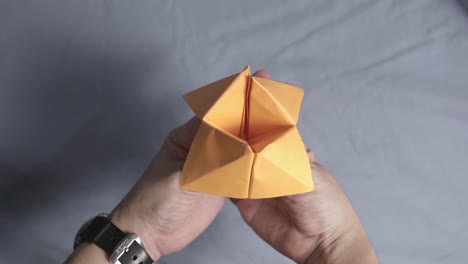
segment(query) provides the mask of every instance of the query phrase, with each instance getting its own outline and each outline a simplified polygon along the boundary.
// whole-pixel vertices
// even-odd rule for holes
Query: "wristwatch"
[[[75,238],[74,247],[75,248],[82,242],[94,243],[103,250],[104,250],[109,257],[110,262],[114,264],[151,264],[154,262],[145,250],[141,241],[137,234],[132,233],[128,234],[122,231],[109,220],[106,214],[101,214],[94,217],[81,226]]]

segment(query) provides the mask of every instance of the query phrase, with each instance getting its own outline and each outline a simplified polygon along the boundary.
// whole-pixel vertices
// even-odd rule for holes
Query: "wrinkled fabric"
[[[306,90],[298,127],[304,140],[341,183],[357,211],[383,263],[429,264],[434,263],[464,263],[468,257],[468,191],[468,165],[468,16],[457,1],[435,0],[414,0],[214,1],[27,1],[0,1],[0,222],[2,229],[0,240],[0,263],[61,263],[71,251],[74,235],[85,219],[102,212],[109,212],[137,180],[171,128],[190,118],[192,114],[180,95],[238,70],[249,64],[254,69],[267,68],[274,79],[295,84]],[[181,252],[163,258],[159,263],[229,263],[292,263],[259,239],[242,221],[235,208],[229,202],[207,231]]]

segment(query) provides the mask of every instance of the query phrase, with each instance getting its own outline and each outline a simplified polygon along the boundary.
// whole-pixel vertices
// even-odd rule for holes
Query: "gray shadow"
[[[177,86],[176,80],[167,78],[157,72],[163,68],[167,71],[167,62],[162,55],[145,56],[144,51],[124,54],[118,51],[110,51],[103,46],[101,50],[95,47],[74,45],[65,49],[55,43],[62,42],[60,35],[42,34],[48,37],[32,36],[24,46],[19,48],[29,55],[27,79],[16,85],[25,91],[34,93],[25,106],[40,110],[30,119],[35,124],[48,124],[44,127],[52,127],[54,133],[59,134],[64,126],[70,127],[69,123],[78,123],[62,144],[52,141],[35,143],[42,138],[22,138],[28,144],[47,148],[47,144],[61,144],[60,148],[47,161],[28,169],[23,169],[22,164],[0,161],[0,174],[5,180],[0,187],[0,211],[17,219],[27,219],[33,216],[37,217],[46,209],[54,206],[70,194],[98,191],[99,186],[128,183],[129,189],[136,176],[118,177],[99,173],[128,160],[135,161],[135,165],[143,171],[146,164],[152,157],[163,138],[174,125],[175,120],[167,117],[169,113],[180,112],[176,104],[165,96],[159,96],[157,86],[150,98],[140,91],[144,80],[151,76],[152,82],[164,87]],[[39,126],[32,134],[41,134],[43,129]],[[43,50],[35,48],[47,46],[47,54],[41,54]],[[69,121],[75,114],[77,122]],[[92,115],[80,113],[93,113]]]
[[[468,9],[468,1],[466,0],[459,0],[459,1],[464,7]]]
[[[468,0],[458,0],[459,3],[464,7],[465,11],[467,14],[468,16]]]

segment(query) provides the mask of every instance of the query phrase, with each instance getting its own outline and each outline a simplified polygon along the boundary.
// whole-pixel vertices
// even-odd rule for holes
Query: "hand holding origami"
[[[296,126],[299,114],[303,90],[288,84],[251,76],[249,66],[241,72],[225,78],[188,93],[184,97],[197,116],[202,122],[193,142],[182,172],[180,187],[189,190],[236,198],[267,198],[307,192],[314,190],[308,157]]]
[[[308,154],[317,187],[316,191],[295,195],[266,199],[232,199],[246,223],[266,242],[281,253],[298,263],[328,263],[339,264],[346,263],[373,264],[378,262],[373,249],[350,203],[334,178],[325,168],[315,161],[315,157],[309,149]],[[154,261],[163,256],[181,250],[200,234],[213,220],[224,205],[225,198],[200,192],[194,192],[178,188],[182,167],[187,156],[187,149],[194,156],[192,141],[200,126],[199,118],[193,118],[187,123],[171,132],[160,151],[150,164],[143,175],[109,216],[112,222],[125,232],[139,234],[147,251]],[[98,263],[108,263],[106,256],[102,250],[91,244],[81,244],[65,263],[69,264]],[[252,143],[248,135],[248,131],[240,129],[244,133],[237,134],[240,140],[234,140],[236,145],[238,141]],[[270,78],[267,71],[258,71],[256,77]],[[274,186],[274,191],[277,195],[283,186]],[[293,141],[290,143],[301,144],[300,154],[304,149],[301,142]],[[225,129],[220,127],[220,134],[225,133]],[[284,148],[286,157],[290,148]]]

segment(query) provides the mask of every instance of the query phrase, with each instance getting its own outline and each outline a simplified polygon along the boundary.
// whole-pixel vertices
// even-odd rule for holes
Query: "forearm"
[[[104,251],[97,246],[93,244],[87,243],[83,243],[78,246],[65,262],[65,264],[83,264],[87,263],[102,264],[109,264],[108,258]]]

